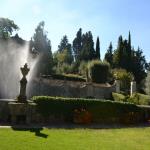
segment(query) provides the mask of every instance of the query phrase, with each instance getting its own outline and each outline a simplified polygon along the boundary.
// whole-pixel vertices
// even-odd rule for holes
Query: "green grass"
[[[105,129],[44,129],[40,131],[40,133],[35,130],[26,130],[22,131],[10,129],[0,129],[0,150],[149,150],[150,148],[150,127],[146,127],[144,128],[139,128]]]

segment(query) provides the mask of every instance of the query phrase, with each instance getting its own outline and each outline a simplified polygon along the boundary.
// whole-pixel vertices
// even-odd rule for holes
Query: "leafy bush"
[[[105,83],[109,80],[108,79],[110,72],[110,68],[109,63],[105,62],[102,62],[98,60],[94,60],[90,62],[89,61],[88,68],[89,75],[90,77],[92,82],[101,83]]]
[[[114,101],[116,101],[120,102],[118,101],[122,102],[126,102],[126,96],[122,94],[118,93],[114,93],[113,91],[112,96]]]
[[[150,96],[138,93],[133,94],[130,98],[129,96],[128,101],[129,102],[139,105],[150,105]]]
[[[133,75],[125,70],[126,69],[115,69],[114,68],[113,73],[115,79],[120,81],[120,87],[122,91],[129,92],[130,87],[130,83],[133,79]]]
[[[85,77],[87,77],[87,73],[88,67],[87,68],[88,64],[88,63],[84,61],[83,60],[80,64],[79,69],[79,74]]]
[[[64,64],[59,64],[55,67],[53,68],[54,72],[56,72],[58,74],[68,73],[72,73],[72,69],[73,65],[68,65],[70,64],[62,63]]]
[[[33,97],[32,99],[37,105],[37,111],[45,117],[50,115],[65,116],[63,117],[67,120],[73,121],[74,110],[77,109],[84,109],[89,112],[92,116],[92,120],[93,122],[112,123],[134,123],[143,120],[143,112],[141,108],[133,104],[116,102],[103,100],[98,100],[78,98],[70,98],[52,97],[41,96],[37,97]]]
[[[127,102],[132,103],[138,105],[150,105],[150,96],[138,93],[133,94],[132,96],[126,95],[119,93],[112,93],[112,96],[114,101]]]

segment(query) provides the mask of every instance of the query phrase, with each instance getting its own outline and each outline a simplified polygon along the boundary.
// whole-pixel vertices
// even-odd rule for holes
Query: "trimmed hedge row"
[[[138,93],[133,94],[132,96],[126,95],[124,95],[120,93],[114,93],[113,91],[112,96],[114,101],[125,102],[134,103],[132,104],[141,105],[150,105],[150,96]]]
[[[68,74],[54,74],[50,75],[42,75],[43,78],[50,78],[63,80],[74,81],[87,82],[85,81],[87,80],[82,77],[78,75]]]
[[[62,116],[67,120],[72,121],[73,119],[73,113],[75,109],[80,109],[82,108],[88,111],[92,116],[92,120],[93,122],[106,123],[135,123],[140,122],[145,120],[145,116],[143,108],[137,106],[133,104],[127,103],[122,103],[110,101],[102,100],[98,100],[78,98],[71,98],[51,97],[43,96],[39,96],[37,97],[33,97],[32,99],[37,105],[37,111],[45,117],[52,115],[59,117]]]
[[[139,105],[150,105],[150,96],[149,95],[139,94],[141,93],[136,93],[134,94],[130,97],[128,99],[129,102]]]
[[[112,96],[114,101],[121,102],[126,102],[127,101],[126,98],[127,100],[126,96],[120,93],[116,93],[112,92]]]

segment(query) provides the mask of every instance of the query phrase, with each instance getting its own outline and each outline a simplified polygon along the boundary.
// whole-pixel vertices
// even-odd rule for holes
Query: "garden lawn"
[[[0,150],[150,150],[150,127],[142,127],[140,128],[133,128],[111,129],[45,129],[41,130],[35,129],[19,130],[8,128],[1,128],[0,131]]]

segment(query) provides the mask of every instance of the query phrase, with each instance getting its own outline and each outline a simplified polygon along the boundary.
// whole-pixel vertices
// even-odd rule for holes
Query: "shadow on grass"
[[[150,123],[133,124],[103,124],[99,123],[98,125],[98,123],[84,124],[77,124],[71,123],[65,124],[61,123],[63,124],[51,124],[42,126],[42,127],[50,129],[71,129],[69,130],[74,129],[118,129],[133,128],[145,128],[150,127]]]
[[[45,128],[50,129],[65,129],[69,130],[80,129],[109,129],[107,130],[112,129],[118,129],[135,128],[145,128],[150,127],[150,121],[149,123],[133,124],[128,125],[116,124],[102,124],[98,123],[100,124],[95,123],[87,124],[82,124],[66,123],[60,123],[44,124],[40,125],[38,124],[34,124],[27,126],[29,125],[19,125],[11,126],[12,129],[18,131],[27,131],[34,132],[37,137],[46,138],[48,137],[48,135],[40,132]]]
[[[40,132],[44,129],[42,127],[38,127],[36,128],[32,127],[18,126],[12,126],[11,128],[16,131],[28,131],[33,132],[36,134],[34,135],[42,138],[46,138],[49,136],[46,134]]]

